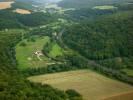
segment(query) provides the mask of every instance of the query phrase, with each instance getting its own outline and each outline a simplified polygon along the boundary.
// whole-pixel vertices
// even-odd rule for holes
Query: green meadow
[[[34,41],[28,41],[28,39],[24,39],[24,40],[17,44],[16,49],[16,57],[19,65],[19,69],[23,69],[31,67],[33,68],[40,67],[44,65],[44,63],[48,62],[48,58],[44,56],[43,56],[40,58],[44,60],[42,61],[38,60],[36,56],[35,57],[34,52],[39,51],[41,51],[42,50],[44,45],[49,42],[50,38],[47,36],[43,36],[45,37],[34,37]],[[24,46],[21,45],[23,42]]]
[[[50,42],[50,37],[46,36],[38,37],[40,36],[34,36],[28,39],[25,39],[19,43],[17,44],[16,49],[16,56],[19,68],[18,66],[18,68],[22,70],[24,69],[31,68],[35,68],[46,67],[48,65],[58,63],[55,61],[51,60],[51,58],[55,58],[59,56],[63,56],[63,49],[55,42]],[[48,44],[50,45],[50,49],[47,55],[50,56],[48,57],[44,54],[43,53],[42,51],[44,47],[47,43]],[[36,54],[34,53],[38,52],[38,51],[42,53],[43,55],[42,55],[38,58]],[[44,52],[46,53],[45,50]]]

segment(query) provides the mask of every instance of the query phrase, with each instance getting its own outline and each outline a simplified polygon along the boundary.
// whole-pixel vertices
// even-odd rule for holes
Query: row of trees
[[[119,70],[122,67],[120,66],[116,66],[118,65],[120,64],[116,63],[114,64],[113,62],[109,63],[103,64],[103,62],[106,63],[103,61],[97,61],[97,64],[96,62],[91,60],[87,60],[87,59],[79,55],[67,55],[66,54],[65,59],[67,62],[60,64],[49,65],[48,67],[43,67],[36,69],[28,69],[21,72],[24,73],[25,76],[38,75],[50,73],[64,72],[73,70],[84,69],[90,69],[98,72],[107,76],[111,78],[119,79],[119,80],[133,85],[133,78],[128,76],[124,73]],[[108,64],[112,64],[110,66],[112,67],[108,67],[107,68]],[[111,66],[114,65],[115,65],[115,66]],[[117,68],[112,68],[115,67]]]

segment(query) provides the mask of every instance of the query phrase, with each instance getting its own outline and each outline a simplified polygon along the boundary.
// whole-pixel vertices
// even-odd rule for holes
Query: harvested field
[[[106,5],[104,6],[97,6],[93,7],[93,9],[97,9],[104,10],[113,9],[117,9],[117,7]]]
[[[126,92],[128,93],[124,93],[112,96],[104,99],[105,100],[133,100],[133,92]]]
[[[45,84],[49,84],[56,88],[58,88],[64,90],[70,89],[74,89],[82,95],[85,100],[127,100],[131,100],[129,96],[130,96],[133,95],[133,87],[127,84],[120,82],[116,80],[111,79],[96,73],[89,70],[79,70],[77,71],[73,71],[57,73],[53,74],[41,75],[29,77],[28,80],[30,80],[32,82]],[[124,94],[119,96],[121,97],[118,98],[127,98],[129,97],[129,99],[116,99],[112,96],[118,95],[119,94]],[[131,92],[131,94],[126,95],[127,97],[124,96],[125,93],[128,93]],[[104,99],[107,98],[109,97],[109,99]],[[111,96],[113,98],[111,99],[110,98]]]
[[[4,9],[11,8],[11,4],[14,3],[13,1],[11,2],[0,2],[0,10]]]
[[[13,11],[20,14],[30,14],[32,13],[28,10],[22,9],[17,9]]]

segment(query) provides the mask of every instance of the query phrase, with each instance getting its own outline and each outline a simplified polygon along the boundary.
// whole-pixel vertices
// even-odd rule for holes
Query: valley
[[[39,1],[32,0],[26,1],[28,0],[8,0],[6,1],[0,0],[0,100],[132,100],[133,98],[133,27],[133,6],[132,0],[98,0],[100,1],[92,0],[83,0],[82,2],[79,0],[55,0],[57,1],[49,0],[37,0]]]

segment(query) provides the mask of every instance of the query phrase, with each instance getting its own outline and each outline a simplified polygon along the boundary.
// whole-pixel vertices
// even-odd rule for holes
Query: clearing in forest
[[[98,9],[103,10],[116,9],[117,9],[117,7],[109,5],[106,5],[102,6],[96,6],[92,8],[94,9]]]
[[[28,10],[22,9],[17,9],[13,11],[20,14],[30,14],[32,13]]]
[[[31,37],[31,39],[25,39],[19,43],[17,44],[16,49],[16,58],[18,62],[19,65],[18,66],[20,69],[33,68],[43,67],[47,64],[45,63],[49,63],[49,59],[44,55],[43,55],[41,51],[42,51],[44,45],[49,42],[50,38],[47,36],[40,37],[38,36],[33,36],[35,37]]]
[[[0,2],[0,10],[4,9],[11,8],[11,4],[15,2],[12,1],[10,2]]]
[[[63,51],[61,47],[55,42],[50,42],[50,37],[46,36],[33,36],[28,39],[25,39],[21,41],[21,42],[17,44],[16,49],[16,58],[18,62],[18,66],[20,70],[21,69],[34,68],[47,67],[48,65],[52,65],[57,63],[61,63],[56,61],[55,61],[51,58],[57,58],[55,57],[63,56]],[[48,53],[44,50],[42,49],[44,49],[46,44],[49,44],[50,45],[50,49]]]
[[[49,84],[56,88],[64,90],[70,89],[74,89],[75,90],[81,94],[85,100],[104,100],[131,100],[130,97],[133,95],[133,87],[127,84],[120,82],[119,81],[108,78],[97,73],[93,72],[89,70],[80,70],[76,71],[73,71],[57,73],[53,74],[41,75],[29,77],[28,80],[30,80],[32,82],[45,84]],[[127,97],[125,97],[130,99],[115,99],[114,95],[118,95],[120,94],[128,96]],[[104,99],[109,97],[111,99]],[[110,97],[112,96],[114,98],[112,99]]]
[[[52,43],[52,45],[51,43],[52,47],[49,53],[49,55],[50,57],[55,58],[57,56],[63,56],[63,49],[56,43]]]

